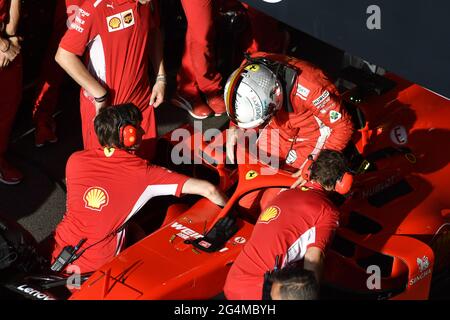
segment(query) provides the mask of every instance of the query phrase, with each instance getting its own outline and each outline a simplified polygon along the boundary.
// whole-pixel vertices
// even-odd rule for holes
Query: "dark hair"
[[[94,123],[95,131],[100,144],[104,147],[122,147],[120,142],[119,131],[120,127],[129,124],[138,127],[138,126],[142,120],[142,113],[134,104],[128,103],[129,104],[124,104],[109,106],[101,108],[98,114],[95,118]]]
[[[347,162],[345,156],[341,153],[337,151],[332,150],[324,149],[319,154],[317,158],[314,162],[311,167],[310,179],[319,182],[323,187],[327,188],[334,189],[337,180],[341,179],[345,172],[348,171],[348,167]]]
[[[298,266],[288,266],[272,272],[269,278],[272,284],[277,283],[280,285],[280,296],[282,300],[314,300],[318,299],[319,293],[319,284],[313,272]]]

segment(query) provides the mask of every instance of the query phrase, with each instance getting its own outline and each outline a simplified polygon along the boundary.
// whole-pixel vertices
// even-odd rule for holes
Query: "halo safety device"
[[[342,176],[338,178],[335,184],[334,189],[336,192],[343,195],[348,193],[350,190],[352,186],[353,182],[353,175],[349,172],[344,172]],[[309,181],[311,180],[311,171],[314,164],[314,161],[312,155],[309,155],[307,161],[303,167],[301,175],[304,180]]]

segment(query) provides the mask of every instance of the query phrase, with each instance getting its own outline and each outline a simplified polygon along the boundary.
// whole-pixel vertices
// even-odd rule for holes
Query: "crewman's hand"
[[[20,42],[22,38],[16,36],[14,37],[9,38],[10,44],[9,50],[6,52],[5,53],[11,63],[15,58],[20,54],[21,48]]]
[[[1,52],[0,53],[0,69],[5,68],[9,65],[10,61],[5,53]]]
[[[166,88],[166,82],[157,80],[154,86],[153,87],[151,96],[149,104],[156,108],[164,101],[165,92]]]
[[[238,137],[239,129],[233,126],[228,129],[227,128],[226,145],[226,155],[229,161],[233,164],[235,163],[235,145],[236,147]]]
[[[226,204],[228,200],[228,198],[218,187],[214,186],[207,194],[206,197],[212,202],[219,206],[224,207]]]
[[[101,108],[108,106],[108,102],[107,100],[103,102],[97,102],[93,101],[95,102],[96,114],[97,116]]]
[[[297,178],[299,178],[292,184],[291,189],[297,188],[297,187],[305,185],[308,182],[301,176],[302,170],[301,168],[300,170],[299,170],[293,174],[292,173],[292,177]]]

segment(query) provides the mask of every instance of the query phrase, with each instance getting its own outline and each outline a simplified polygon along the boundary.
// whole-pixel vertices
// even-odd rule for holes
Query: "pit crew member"
[[[20,12],[20,0],[0,0],[0,182],[10,185],[16,184],[21,182],[24,175],[7,160],[7,152],[9,139],[15,116],[21,101],[22,93],[22,66],[21,47],[20,43],[21,39],[17,34]]]
[[[155,145],[156,129],[153,107],[157,107],[163,102],[166,84],[166,78],[162,54],[163,50],[159,25],[159,18],[156,0],[85,0],[82,5],[72,25],[61,40],[55,59],[68,74],[82,87],[80,98],[83,140],[85,149],[99,147],[93,127],[93,120],[99,109],[110,104],[133,103],[143,112],[143,120],[142,125],[145,131],[141,147],[138,153],[142,158],[152,159]],[[151,89],[148,71],[148,66],[150,58],[156,75],[156,83]],[[78,57],[85,54],[85,65]]]
[[[313,272],[294,265],[293,266],[287,267],[271,272],[268,278],[268,282],[271,286],[270,293],[270,300],[317,300],[319,296],[319,285]]]
[[[130,104],[101,108],[95,119],[95,130],[102,148],[93,149],[76,152],[69,158],[66,168],[67,194],[67,210],[63,219],[57,227],[54,238],[56,242],[53,253],[54,260],[64,247],[69,245],[76,246],[83,238],[87,239],[80,250],[87,250],[72,264],[79,267],[81,272],[94,271],[120,252],[124,239],[125,231],[118,231],[119,227],[136,213],[147,201],[156,196],[167,195],[197,194],[206,197],[217,205],[225,206],[226,198],[221,191],[209,182],[192,178],[172,172],[164,168],[148,164],[148,162],[133,154],[141,140],[143,131],[140,126],[142,115],[138,108]]]
[[[225,101],[228,114],[233,124],[228,131],[227,140],[227,156],[231,162],[235,162],[234,152],[240,129],[261,129],[258,139],[258,148],[264,149],[267,153],[280,159],[281,169],[296,171],[295,176],[300,178],[293,186],[294,187],[303,182],[300,176],[301,170],[309,155],[316,156],[321,149],[343,150],[351,138],[353,131],[353,126],[350,117],[342,106],[338,91],[322,70],[305,61],[283,55],[260,52],[251,56],[248,61],[234,72],[230,77],[225,88]],[[271,137],[272,130],[277,132],[278,141],[272,142]]]
[[[85,0],[57,0],[56,5],[52,33],[42,62],[40,74],[37,84],[37,93],[33,109],[33,121],[35,125],[35,145],[40,148],[46,143],[53,143],[57,142],[56,129],[56,124],[52,116],[55,111],[58,100],[60,87],[64,79],[65,73],[56,63],[54,58],[61,39],[71,22],[75,17],[81,4]]]
[[[184,53],[183,54],[181,66],[177,76],[178,89],[172,101],[175,105],[188,111],[191,116],[196,119],[204,119],[212,115],[219,116],[226,113],[223,97],[222,77],[216,68],[214,49],[214,1],[210,0],[180,0],[187,19],[187,28]],[[201,94],[205,95],[205,101],[202,97]]]
[[[304,186],[282,192],[269,202],[268,206],[260,215],[254,227],[251,237],[233,264],[228,274],[224,289],[227,299],[246,299],[255,300],[262,299],[265,273],[295,263],[303,262],[303,268],[313,272],[319,282],[325,253],[332,239],[339,222],[339,211],[327,196],[327,192],[335,190],[338,181],[342,179],[347,169],[346,160],[341,153],[331,150],[323,150],[312,164],[308,166],[310,179]]]

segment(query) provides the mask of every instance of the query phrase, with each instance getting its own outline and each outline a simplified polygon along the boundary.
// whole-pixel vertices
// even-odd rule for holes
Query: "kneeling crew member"
[[[144,133],[141,127],[142,115],[139,109],[131,104],[103,107],[96,116],[94,126],[101,148],[76,152],[69,158],[66,168],[67,194],[67,211],[62,221],[57,227],[55,234],[55,247],[53,253],[54,261],[65,246],[76,246],[82,239],[86,239],[80,250],[85,252],[72,264],[79,267],[81,272],[94,271],[110,260],[121,251],[125,232],[117,230],[153,197],[167,195],[179,196],[185,194],[194,194],[204,196],[216,204],[222,206],[226,205],[226,198],[217,187],[206,181],[191,178],[148,163],[134,154]]]

